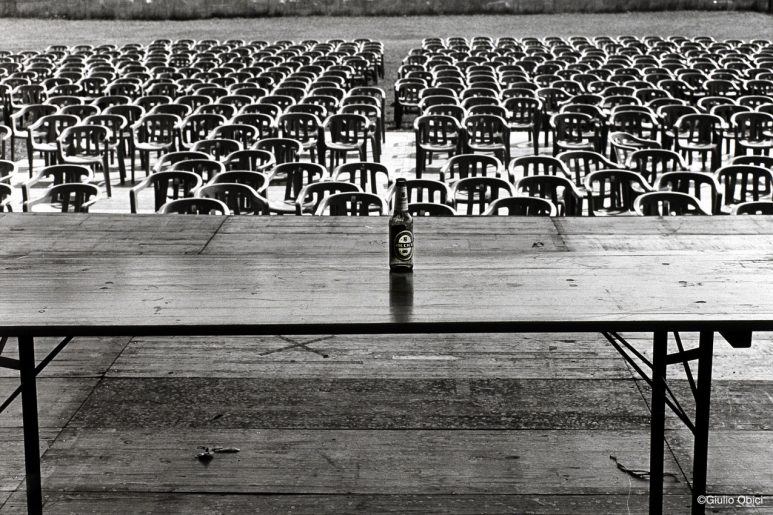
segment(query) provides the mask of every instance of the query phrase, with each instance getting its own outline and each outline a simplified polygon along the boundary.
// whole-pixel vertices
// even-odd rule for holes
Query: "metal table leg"
[[[19,340],[19,350],[23,424],[24,438],[25,464],[28,515],[42,515],[42,497],[38,416],[37,403],[36,380],[36,370],[33,338],[29,336],[21,336]]]
[[[651,420],[650,459],[650,480],[649,507],[651,515],[662,515],[663,495],[664,449],[665,409],[665,386],[667,363],[667,331],[656,331],[654,335],[653,348]]]
[[[711,381],[713,349],[713,331],[704,331],[700,333],[699,346],[700,356],[698,366],[698,376],[696,398],[696,413],[694,437],[693,488],[692,497],[692,515],[701,515],[705,514],[705,504],[699,504],[696,499],[706,493],[707,464],[710,409]]]

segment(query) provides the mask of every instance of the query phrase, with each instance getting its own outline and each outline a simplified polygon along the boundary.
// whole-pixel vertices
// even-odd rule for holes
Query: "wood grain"
[[[460,252],[442,245],[419,247],[412,293],[390,294],[383,227],[375,220],[335,220],[306,217],[259,218],[227,220],[222,225],[252,231],[251,241],[266,241],[265,249],[243,254],[217,250],[229,240],[246,238],[243,233],[210,231],[211,240],[198,255],[170,250],[151,255],[86,246],[79,252],[41,253],[48,249],[27,236],[19,243],[14,230],[6,233],[18,255],[0,270],[0,288],[16,295],[0,300],[0,323],[11,333],[45,327],[52,331],[79,328],[86,333],[124,332],[137,335],[180,331],[198,333],[225,331],[264,334],[287,332],[360,332],[367,325],[377,332],[424,330],[470,331],[479,323],[483,331],[502,330],[650,330],[657,325],[684,329],[745,327],[760,330],[773,330],[773,297],[758,294],[759,285],[773,279],[769,248],[773,248],[773,224],[746,217],[720,224],[724,231],[755,232],[756,252],[729,238],[726,252],[706,253],[690,245],[684,221],[677,232],[661,220],[637,219],[644,232],[659,229],[672,247],[684,239],[683,250],[666,253],[625,252],[617,253],[562,251],[562,233],[552,240],[547,229],[542,246],[535,246],[535,235],[518,234],[525,221],[463,219],[455,232]],[[162,233],[183,233],[200,223],[187,217],[171,217],[175,220],[151,232],[153,241],[163,238]],[[592,221],[582,220],[578,224],[559,221],[567,235],[581,235]],[[158,217],[115,216],[127,233],[132,233],[135,220],[149,221]],[[438,238],[451,222],[427,220],[424,229]],[[0,221],[0,227],[19,222],[15,214],[6,214]],[[619,236],[622,241],[638,239],[636,232]],[[499,243],[510,238],[512,245]]]

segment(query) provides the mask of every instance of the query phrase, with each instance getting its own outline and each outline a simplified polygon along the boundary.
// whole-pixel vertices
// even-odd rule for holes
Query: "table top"
[[[387,217],[206,217],[202,216],[15,214],[0,214],[0,334],[11,335],[291,334],[525,331],[773,330],[773,297],[768,290],[773,281],[773,217],[569,218],[464,217],[416,219],[416,266],[410,277],[390,275],[387,263]]]

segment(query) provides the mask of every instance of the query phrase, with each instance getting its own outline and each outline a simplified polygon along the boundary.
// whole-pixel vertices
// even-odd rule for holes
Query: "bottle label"
[[[406,261],[410,260],[413,254],[413,235],[411,231],[404,230],[397,234],[394,240],[395,255],[399,259]]]

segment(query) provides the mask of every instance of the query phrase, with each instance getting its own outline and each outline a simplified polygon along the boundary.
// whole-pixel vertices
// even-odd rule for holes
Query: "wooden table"
[[[734,347],[749,347],[753,331],[773,331],[773,297],[764,290],[773,282],[773,217],[638,218],[596,219],[488,218],[421,219],[416,222],[416,268],[413,276],[390,276],[387,265],[386,218],[259,217],[250,218],[137,215],[57,215],[1,214],[0,219],[0,292],[0,335],[19,338],[19,359],[0,357],[0,366],[20,370],[22,399],[29,514],[42,512],[36,390],[36,376],[73,336],[120,335],[184,335],[499,332],[601,332],[652,386],[652,403],[650,512],[662,512],[664,413],[667,404],[694,433],[693,514],[704,510],[694,499],[705,492],[712,361],[714,333],[719,333]],[[666,382],[667,365],[687,365],[696,360],[699,378],[692,382],[697,417],[691,420],[670,392]],[[617,331],[653,333],[653,359],[650,363],[621,337]],[[34,357],[35,336],[66,336],[60,345],[37,365]],[[679,331],[700,332],[699,348],[682,349]],[[672,331],[681,351],[668,355],[667,344]]]

